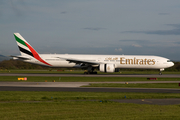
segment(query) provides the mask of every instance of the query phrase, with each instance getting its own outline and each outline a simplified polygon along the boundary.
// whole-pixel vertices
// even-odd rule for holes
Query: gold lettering
[[[121,57],[120,60],[120,64],[126,64],[124,63],[123,62],[125,58],[123,57]]]
[[[126,59],[126,64],[133,64],[133,59]]]
[[[150,64],[151,60],[151,59],[148,59],[147,62],[148,65],[152,65]]]
[[[139,59],[136,59],[136,64],[140,64],[138,63],[139,61]]]
[[[114,58],[112,59],[114,60],[118,60],[118,58],[116,57]]]
[[[135,56],[133,60],[133,58],[131,59],[127,59],[124,57],[120,57],[120,64],[125,64],[129,65],[127,64],[131,65],[129,64],[134,65],[155,65],[156,61],[155,63],[155,59],[145,59],[147,58],[143,59],[136,59],[136,58]],[[116,57],[114,58],[109,58],[107,59],[114,60],[118,60],[118,58]]]
[[[146,66],[147,59],[144,59],[144,62]]]
[[[134,56],[134,64],[136,64],[136,58]]]
[[[139,63],[141,65],[143,65],[143,59],[141,59]]]
[[[109,65],[107,69],[110,70],[110,66]]]
[[[152,59],[153,64],[152,65],[156,64],[155,63],[155,59]]]
[[[104,59],[107,60],[118,60],[118,58],[117,57],[113,58],[112,57],[108,57]]]

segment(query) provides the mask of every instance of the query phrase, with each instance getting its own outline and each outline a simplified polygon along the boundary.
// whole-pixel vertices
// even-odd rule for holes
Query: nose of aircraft
[[[170,64],[170,67],[174,66],[174,63],[172,61]]]

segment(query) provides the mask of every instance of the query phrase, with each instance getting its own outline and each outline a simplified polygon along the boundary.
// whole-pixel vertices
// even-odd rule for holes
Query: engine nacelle
[[[100,64],[99,67],[100,72],[105,72],[112,73],[116,71],[118,69],[116,69],[114,64]]]

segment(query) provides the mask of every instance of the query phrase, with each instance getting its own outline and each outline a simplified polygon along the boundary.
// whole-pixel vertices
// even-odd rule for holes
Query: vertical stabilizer
[[[38,54],[27,41],[18,33],[14,33],[15,38],[20,51],[20,52],[22,56],[28,56],[26,55],[33,57],[34,57],[33,54],[30,49],[31,47],[33,50],[33,52],[34,50],[36,54]]]
[[[18,33],[14,33],[15,38],[21,54],[23,56],[30,56],[47,65],[51,66],[53,66],[43,60],[32,46]]]

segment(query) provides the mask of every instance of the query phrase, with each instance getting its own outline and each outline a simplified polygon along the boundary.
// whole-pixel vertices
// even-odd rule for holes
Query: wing
[[[66,58],[58,57],[56,58],[63,59],[70,62],[71,63],[82,64],[95,65],[99,65],[100,63],[101,62],[97,62],[90,60],[82,60],[76,59]]]

